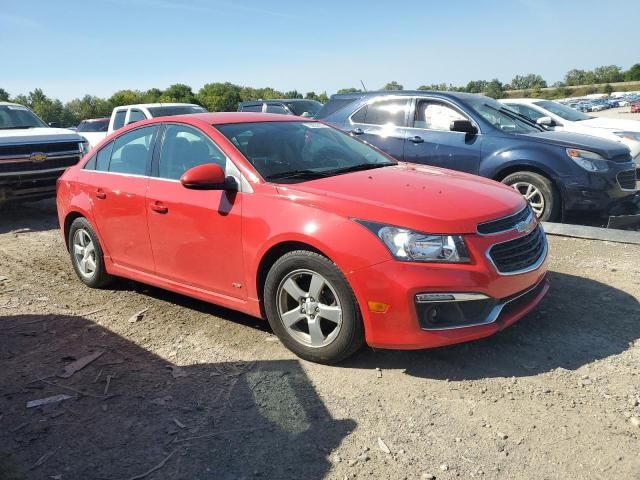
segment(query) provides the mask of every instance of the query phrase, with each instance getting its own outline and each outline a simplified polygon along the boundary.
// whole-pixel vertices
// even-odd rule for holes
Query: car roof
[[[505,98],[497,100],[503,103],[511,103],[528,104],[532,104],[536,101],[544,100],[546,99],[537,98],[531,99],[533,98]]]
[[[154,119],[150,119],[146,122],[155,123],[150,120],[155,120],[161,122],[174,121],[182,118],[186,120],[197,120],[212,125],[244,123],[267,122],[312,122],[315,120],[290,115],[249,112],[219,112],[215,113],[201,113],[172,116],[158,117]]]
[[[422,90],[383,90],[379,91],[373,91],[336,94],[332,95],[330,99],[355,99],[367,97],[382,96],[417,96],[426,95],[444,98],[464,99],[475,98],[481,94],[474,94],[463,92],[440,91]]]
[[[82,120],[82,122],[93,122],[102,121],[106,121],[110,120],[110,117],[102,117],[100,118],[95,118]]]
[[[254,104],[268,102],[290,102],[288,103],[305,102],[313,101],[317,102],[317,100],[311,99],[299,99],[301,98],[289,99],[286,98],[282,99],[265,99],[251,100],[240,102],[240,105],[250,104]]]
[[[11,102],[1,101],[0,104],[1,105],[22,106],[23,107],[25,106],[17,103]]]
[[[147,108],[174,106],[193,106],[200,107],[200,105],[188,103],[148,103],[144,104],[140,104],[122,105],[115,107],[116,109],[127,108],[138,108],[142,107]]]

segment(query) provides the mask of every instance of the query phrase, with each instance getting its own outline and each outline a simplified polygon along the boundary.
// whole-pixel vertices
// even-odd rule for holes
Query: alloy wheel
[[[533,184],[526,182],[517,182],[511,185],[511,186],[521,194],[523,195],[530,205],[537,217],[541,217],[543,215],[545,208],[545,200],[541,191]]]
[[[335,340],[342,326],[342,308],[337,294],[334,288],[328,280],[317,272],[305,269],[300,269],[291,272],[283,278],[279,285],[276,293],[278,314],[283,325],[290,336],[303,345],[315,348],[325,347]]]
[[[91,237],[87,230],[80,228],[75,233],[73,239],[73,257],[79,272],[82,276],[88,279],[92,278],[95,274],[97,268],[96,251],[95,246]]]

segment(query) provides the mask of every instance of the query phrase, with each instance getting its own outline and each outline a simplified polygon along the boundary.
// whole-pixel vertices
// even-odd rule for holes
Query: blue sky
[[[538,73],[551,83],[562,78],[570,68],[590,69],[603,64],[616,64],[626,69],[640,61],[640,15],[637,0],[582,1],[534,0],[437,2],[406,0],[397,3],[376,1],[206,0],[2,0],[0,11],[0,86],[14,95],[40,87],[49,95],[66,100],[88,93],[105,97],[120,89],[164,88],[173,83],[187,83],[196,90],[209,81],[230,81],[241,85],[333,93],[342,87],[358,87],[362,79],[369,90],[379,88],[392,79],[409,88],[432,83],[466,84],[469,80],[498,78],[507,83],[515,74]]]

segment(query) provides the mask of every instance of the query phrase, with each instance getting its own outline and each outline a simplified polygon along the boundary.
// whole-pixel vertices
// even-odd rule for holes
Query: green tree
[[[9,101],[10,97],[9,93],[5,90],[2,88],[0,88],[0,101]]]
[[[494,79],[488,82],[483,92],[485,95],[496,99],[503,98],[505,97],[503,84],[497,79]]]
[[[325,104],[328,102],[329,98],[326,91],[323,91],[320,95],[319,93],[317,100],[322,103]]]
[[[605,93],[607,95],[611,95],[611,94],[614,90],[614,88],[608,82],[603,88],[603,93]]]
[[[157,88],[151,88],[146,91],[143,95],[144,99],[144,103],[158,103],[163,94],[163,91]]]
[[[162,94],[163,102],[168,103],[192,103],[196,102],[197,97],[193,92],[191,87],[187,85],[183,84],[173,84],[166,89]]]
[[[362,90],[361,89],[353,88],[342,88],[344,89],[340,89],[336,92],[339,94],[358,93],[362,92]]]
[[[241,92],[242,88],[229,82],[222,83],[217,82],[205,84],[200,90],[197,95],[198,102],[208,110],[213,112],[222,111],[236,111],[239,103],[242,101]]]
[[[602,83],[619,82],[624,80],[624,75],[620,67],[613,65],[607,65],[598,67],[593,71],[594,79],[594,83]]]
[[[630,69],[625,72],[624,76],[624,80],[627,81],[640,81],[640,63],[638,63],[633,65]]]
[[[470,81],[465,88],[465,91],[469,93],[481,93],[487,88],[488,82],[484,80],[477,80],[475,81]]]
[[[404,89],[403,85],[402,85],[395,81],[392,81],[388,83],[383,87],[383,90],[390,91],[397,91],[402,90]]]
[[[547,82],[540,75],[531,73],[526,75],[516,75],[511,81],[510,85],[511,89],[518,90],[532,89],[539,88],[543,88],[547,87]]]
[[[292,90],[292,91],[285,92],[284,95],[285,98],[298,99],[302,99],[303,97],[303,95],[296,90]]]
[[[107,100],[97,97],[97,96],[86,95],[80,99],[76,98],[66,103],[65,107],[79,121],[92,118],[97,118],[110,116],[112,109],[112,107]]]
[[[417,90],[439,91],[444,91],[453,90],[453,89],[452,85],[448,85],[445,83],[441,83],[439,84],[422,85],[417,88]]]
[[[116,92],[109,98],[109,102],[113,107],[143,103],[145,102],[145,95],[141,91],[137,90],[121,90]]]

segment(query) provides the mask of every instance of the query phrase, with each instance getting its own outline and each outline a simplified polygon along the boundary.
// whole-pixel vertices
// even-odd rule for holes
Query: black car
[[[485,96],[454,92],[397,91],[393,92],[371,92],[334,95],[315,117],[339,128],[385,151],[399,160],[459,170],[500,181],[520,191],[530,203],[540,220],[560,220],[566,211],[592,211],[607,215],[616,215],[636,208],[631,201],[636,194],[635,168],[628,148],[622,144],[585,135],[548,131],[500,103]]]
[[[323,104],[315,100],[299,99],[274,99],[270,100],[261,100],[240,102],[237,112],[257,112],[283,114],[307,117],[314,117],[317,112],[322,108]]]

